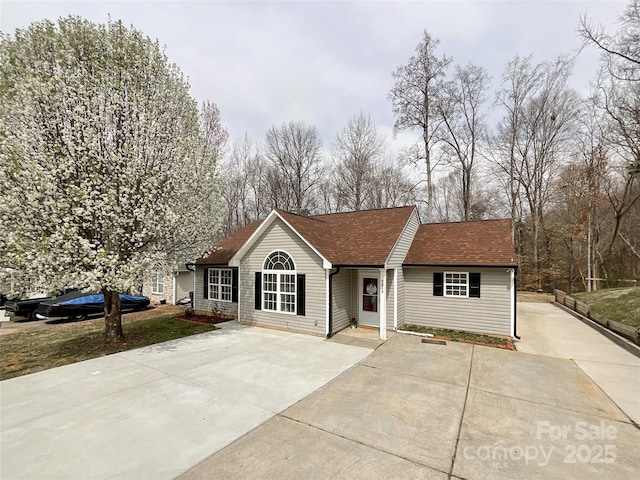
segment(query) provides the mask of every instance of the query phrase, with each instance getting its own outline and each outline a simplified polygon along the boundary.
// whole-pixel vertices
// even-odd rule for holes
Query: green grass
[[[452,341],[460,341],[483,345],[508,346],[509,343],[507,338],[483,334],[444,329],[439,329],[428,327],[419,326],[411,324],[405,324],[399,329],[419,333],[428,333],[440,337],[444,337],[449,339]]]
[[[0,379],[3,380],[85,360],[188,336],[215,330],[213,325],[188,322],[170,315],[128,322],[124,325],[125,343],[117,344],[105,344],[103,338],[104,325],[76,326],[79,328],[60,328],[56,327],[34,332],[21,332],[3,336],[0,341]]]
[[[608,319],[640,329],[640,287],[623,287],[600,290],[593,292],[587,292],[571,295],[579,300],[590,305],[590,309]]]

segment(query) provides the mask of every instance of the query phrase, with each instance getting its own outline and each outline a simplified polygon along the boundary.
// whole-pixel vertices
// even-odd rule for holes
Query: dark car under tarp
[[[36,312],[38,318],[46,319],[59,318],[68,318],[81,319],[92,314],[100,314],[104,312],[104,294],[92,293],[72,292],[40,303]],[[148,297],[120,294],[121,312],[136,311],[143,310],[149,305],[150,301]]]

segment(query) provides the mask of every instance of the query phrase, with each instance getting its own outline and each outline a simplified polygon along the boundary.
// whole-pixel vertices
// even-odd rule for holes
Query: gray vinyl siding
[[[400,327],[404,323],[405,313],[405,291],[404,272],[404,268],[399,268],[397,278],[398,285],[397,289],[398,291],[397,295],[398,301],[398,306],[397,311],[398,315],[397,326]]]
[[[226,268],[224,267],[214,267],[200,266],[196,266],[194,300],[195,305],[194,308],[197,314],[212,315],[210,314],[219,313],[238,317],[238,304],[230,302],[213,300],[204,298],[204,268]]]
[[[349,325],[351,310],[351,270],[343,270],[332,277],[332,291],[333,297],[332,309],[333,334]]]
[[[239,276],[240,280],[239,291],[241,322],[249,324],[259,325],[324,336],[326,332],[326,301],[327,297],[325,272],[321,258],[277,217],[257,241],[241,259]],[[296,274],[306,274],[306,316],[299,316],[292,314],[255,310],[254,295],[255,272],[261,272],[266,256],[277,250],[285,251],[293,258],[296,268]]]
[[[394,330],[394,270],[388,270],[386,277],[386,326],[387,330]]]
[[[412,244],[420,224],[417,209],[414,209],[394,247],[386,263],[386,268],[392,268],[401,267],[402,264]]]
[[[432,268],[408,267],[404,269],[405,313],[405,323],[418,325],[491,334],[510,335],[510,310],[511,288],[510,275],[505,268],[472,268],[468,269],[458,268]],[[434,271],[465,272],[481,272],[481,298],[461,298],[438,296],[433,296],[433,275]]]

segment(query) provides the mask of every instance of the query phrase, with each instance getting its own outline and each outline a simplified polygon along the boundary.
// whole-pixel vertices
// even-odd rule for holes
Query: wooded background
[[[606,32],[597,26],[597,19],[581,18],[579,34],[585,48],[599,49],[601,57],[587,96],[567,86],[577,53],[535,64],[531,56],[515,56],[505,67],[496,92],[486,70],[480,65],[459,65],[440,51],[440,42],[426,31],[413,56],[391,73],[394,84],[387,96],[395,119],[395,131],[413,131],[419,140],[413,145],[393,153],[367,113],[361,112],[345,120],[333,139],[321,139],[316,127],[295,121],[270,127],[261,143],[247,137],[230,140],[223,127],[211,133],[220,147],[221,196],[224,213],[221,237],[278,208],[303,215],[418,204],[423,222],[465,221],[492,218],[513,218],[512,231],[520,263],[520,289],[549,291],[556,287],[571,292],[632,283],[640,277],[640,5],[634,0],[627,6],[615,32]],[[219,124],[220,112],[210,103],[202,110],[218,120],[205,123]]]

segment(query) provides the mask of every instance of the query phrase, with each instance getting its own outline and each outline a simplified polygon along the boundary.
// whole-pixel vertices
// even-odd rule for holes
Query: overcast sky
[[[580,15],[585,12],[612,32],[626,3],[614,1],[515,1],[319,2],[161,1],[0,2],[0,25],[3,32],[10,33],[35,21],[74,14],[103,24],[110,17],[134,27],[165,45],[168,56],[189,79],[192,95],[199,101],[209,99],[220,107],[223,122],[234,139],[246,133],[260,142],[271,125],[291,121],[303,121],[318,128],[327,147],[348,117],[362,111],[370,115],[395,148],[417,136],[417,132],[391,141],[393,118],[386,96],[392,84],[391,72],[411,56],[425,29],[441,40],[440,51],[452,57],[456,64],[474,63],[486,67],[494,81],[493,91],[507,62],[516,54],[533,54],[536,62],[551,60],[560,54],[577,52],[581,43],[576,33]],[[591,49],[580,54],[571,85],[585,93],[597,67],[597,54]]]

